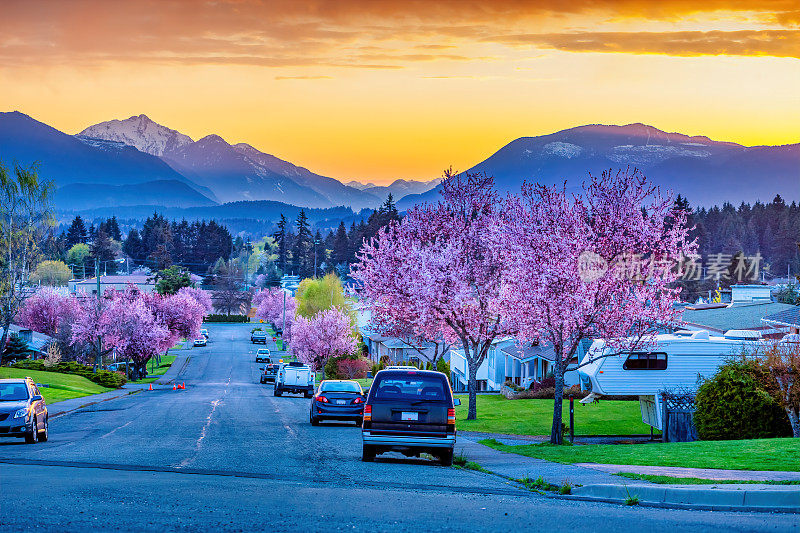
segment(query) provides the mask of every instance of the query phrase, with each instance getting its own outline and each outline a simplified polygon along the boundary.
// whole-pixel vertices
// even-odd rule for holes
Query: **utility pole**
[[[96,307],[97,315],[99,318],[100,312],[101,285],[100,280],[100,264],[99,257],[95,257],[96,294]],[[97,348],[96,359],[94,367],[95,374],[102,365],[102,337],[98,335],[97,340]]]
[[[282,346],[286,351],[286,345],[285,347],[286,339],[286,290],[282,288],[283,296],[283,322],[281,335],[282,339]]]

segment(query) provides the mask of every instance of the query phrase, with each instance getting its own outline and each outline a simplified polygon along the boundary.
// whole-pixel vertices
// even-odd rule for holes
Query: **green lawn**
[[[151,372],[150,362],[147,366],[148,376],[152,376],[154,377],[149,377],[139,380],[130,382],[133,383],[150,383],[156,381],[161,376],[170,368],[176,357],[173,355],[165,355],[167,356],[162,356],[160,365],[156,366]]]
[[[717,480],[689,477],[689,478],[654,475],[627,473],[618,473],[613,475],[635,480],[641,480],[659,484],[679,484],[692,485],[715,484],[758,484],[781,485],[800,485],[800,481],[769,480],[767,481],[743,480]]]
[[[729,441],[701,441],[682,443],[646,443],[642,444],[553,446],[549,444],[541,444],[514,446],[504,445],[491,438],[480,443],[501,451],[563,463],[595,463],[625,465],[665,466],[744,470],[800,471],[800,439],[784,438]]]
[[[38,388],[48,404],[60,401],[114,390],[102,387],[81,376],[70,374],[2,367],[0,371],[0,378],[12,378],[31,377],[38,383],[50,386]]]
[[[456,408],[457,426],[458,430],[521,435],[549,435],[552,426],[553,400],[537,400],[529,399],[509,400],[500,395],[477,395],[477,420],[466,420],[468,405],[468,395],[457,395],[461,400],[461,405]],[[575,435],[612,435],[649,434],[650,427],[642,422],[639,401],[600,401],[585,406],[575,400]],[[563,402],[562,420],[568,423],[569,417],[569,400]]]

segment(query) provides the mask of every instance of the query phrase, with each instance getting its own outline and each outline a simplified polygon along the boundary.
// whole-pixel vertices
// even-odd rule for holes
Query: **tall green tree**
[[[71,247],[76,244],[82,243],[86,243],[88,239],[88,233],[82,218],[79,214],[73,220],[67,231],[67,246]]]
[[[297,273],[302,277],[312,275],[313,267],[313,239],[308,219],[305,210],[301,210],[296,221],[297,233],[294,244],[293,253],[294,262],[297,269]]]
[[[190,273],[186,270],[180,267],[174,265],[158,272],[155,277],[156,282],[155,287],[156,291],[162,295],[175,295],[182,287],[193,287],[194,285],[191,280]]]
[[[15,165],[12,173],[0,163],[0,321],[3,327],[3,332],[0,338],[0,347],[5,346],[10,326],[21,304],[30,291],[30,274],[38,262],[40,254],[39,243],[44,234],[45,228],[53,226],[51,199],[53,187],[52,182],[40,180],[36,165],[28,168]]]

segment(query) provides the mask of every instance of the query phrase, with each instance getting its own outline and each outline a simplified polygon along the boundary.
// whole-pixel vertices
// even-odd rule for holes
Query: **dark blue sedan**
[[[315,426],[322,420],[354,421],[358,426],[362,426],[363,416],[364,394],[359,383],[351,380],[323,380],[311,400],[310,413],[310,423]]]

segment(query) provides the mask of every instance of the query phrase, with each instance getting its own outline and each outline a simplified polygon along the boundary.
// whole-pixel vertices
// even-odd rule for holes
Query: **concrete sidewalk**
[[[681,478],[696,478],[714,480],[755,481],[800,481],[800,472],[778,471],[760,471],[713,469],[657,466],[623,465],[600,464],[594,463],[576,463],[575,466],[610,473],[618,473],[623,472],[644,475],[654,475]]]
[[[545,481],[560,486],[568,483],[572,486],[571,495],[562,497],[567,498],[624,504],[633,502],[634,497],[638,505],[707,510],[727,510],[800,513],[800,485],[736,484],[686,485],[661,485],[638,481],[633,482],[603,470],[618,471],[613,469],[601,469],[596,466],[614,466],[622,471],[633,472],[635,467],[629,465],[563,464],[499,451],[480,444],[460,434],[455,449],[455,455],[461,455],[493,473],[514,480],[526,478],[535,479],[542,477]],[[784,479],[779,474],[791,477],[796,473],[784,473],[772,472],[770,480]]]

